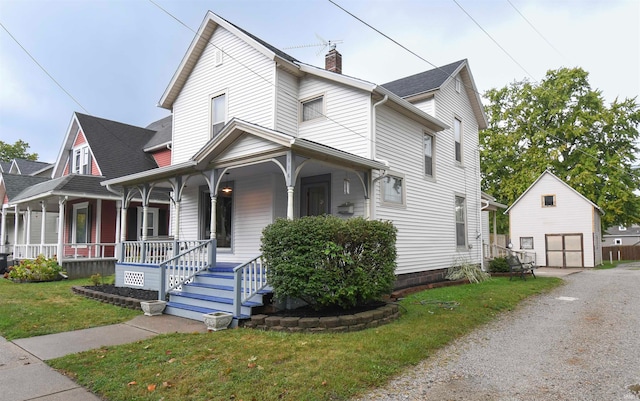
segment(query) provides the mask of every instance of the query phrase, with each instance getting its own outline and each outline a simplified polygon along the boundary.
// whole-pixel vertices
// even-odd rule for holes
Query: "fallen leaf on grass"
[[[127,384],[129,386],[137,385],[137,382],[136,381],[132,381]]]
[[[172,358],[168,360],[167,363],[172,363],[176,361],[176,358]]]
[[[322,385],[325,386],[327,385],[327,381],[322,381]]]
[[[154,384],[149,384],[147,387],[148,391],[151,392],[155,391],[156,387],[156,385]]]
[[[173,385],[173,384],[167,381],[164,381],[162,384],[163,387],[167,388],[171,388]]]
[[[170,350],[166,350],[165,353],[167,355],[169,355],[173,352]]]
[[[246,366],[249,368],[255,368],[257,365],[254,363],[250,363]]]

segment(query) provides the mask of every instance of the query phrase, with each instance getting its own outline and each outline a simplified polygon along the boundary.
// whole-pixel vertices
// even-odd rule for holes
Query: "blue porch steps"
[[[169,299],[164,313],[196,320],[203,321],[202,314],[217,312],[227,312],[235,314],[233,306],[233,295],[234,282],[233,269],[240,264],[232,263],[218,262],[216,267],[210,268],[205,272],[195,276],[191,283],[183,284],[180,291],[176,290],[169,292]],[[269,293],[270,291],[264,290],[242,304],[240,315],[234,317],[234,325],[239,320],[250,319],[252,308],[262,306],[262,295]]]

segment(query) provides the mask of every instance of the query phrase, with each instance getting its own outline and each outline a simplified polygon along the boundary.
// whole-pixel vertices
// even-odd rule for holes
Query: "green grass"
[[[9,340],[74,330],[117,323],[129,320],[142,312],[101,303],[72,293],[71,287],[75,285],[91,285],[89,279],[82,279],[40,283],[15,283],[9,280],[0,278],[0,336],[4,337]]]
[[[401,301],[403,313],[399,320],[387,325],[354,333],[334,334],[291,334],[242,329],[202,334],[169,334],[131,344],[94,350],[49,361],[52,366],[63,371],[84,386],[112,401],[125,400],[308,400],[345,400],[372,387],[382,385],[394,375],[428,357],[437,349],[494,318],[499,313],[511,310],[523,299],[531,295],[545,292],[559,285],[563,281],[553,278],[511,282],[506,278],[497,278],[484,283],[430,290],[414,294]],[[429,302],[434,300],[458,302],[458,306],[451,309],[442,308]]]
[[[603,269],[609,269],[614,268],[621,264],[630,263],[634,262],[632,261],[628,261],[623,260],[619,261],[613,261],[612,263],[608,261],[603,261],[603,265],[597,266],[594,268],[600,270]]]

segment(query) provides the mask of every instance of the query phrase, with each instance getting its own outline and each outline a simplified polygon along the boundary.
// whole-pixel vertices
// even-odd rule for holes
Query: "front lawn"
[[[75,285],[87,286],[91,284],[89,279],[83,279],[36,283],[17,283],[0,277],[0,336],[4,337],[9,340],[87,328],[123,322],[129,320],[142,312],[101,303],[72,293],[71,287]]]
[[[201,334],[170,334],[131,344],[94,350],[49,361],[52,366],[65,372],[79,383],[111,401],[140,400],[307,400],[345,400],[372,387],[382,385],[394,375],[428,357],[437,349],[493,319],[499,313],[511,310],[524,298],[551,290],[562,283],[559,278],[541,278],[526,281],[498,278],[479,284],[435,289],[413,294],[401,301],[402,318],[391,324],[358,332],[341,334],[290,334],[243,329]]]

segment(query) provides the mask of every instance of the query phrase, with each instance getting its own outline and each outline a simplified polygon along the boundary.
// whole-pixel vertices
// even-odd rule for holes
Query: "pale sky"
[[[601,90],[607,101],[640,95],[640,0],[333,0],[338,4],[435,65],[439,66],[467,58],[480,93],[526,78],[532,81],[541,80],[549,69],[579,66],[589,72],[591,86]],[[92,115],[143,127],[169,113],[156,106],[195,34],[148,0],[0,0],[0,22],[63,87]],[[209,9],[278,48],[316,44],[319,36],[328,40],[342,40],[337,48],[343,54],[343,73],[379,84],[434,68],[380,35],[327,0],[153,0],[195,32]],[[39,153],[41,161],[54,162],[74,111],[85,112],[35,64],[0,26],[0,140],[12,143],[21,138],[32,146],[28,151]],[[307,64],[324,66],[324,52],[320,46],[284,50]],[[510,56],[506,55],[461,9],[458,4],[468,12]]]

